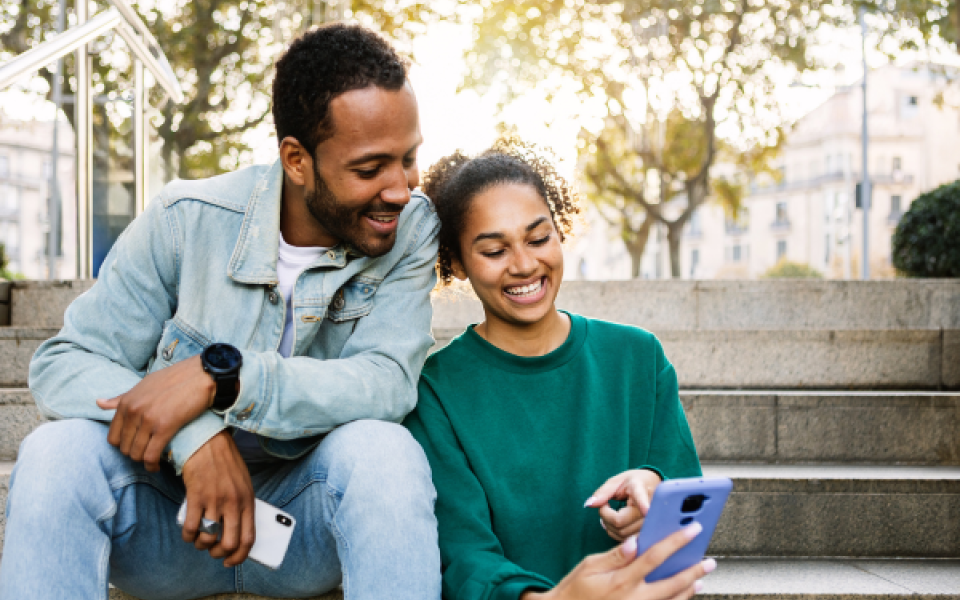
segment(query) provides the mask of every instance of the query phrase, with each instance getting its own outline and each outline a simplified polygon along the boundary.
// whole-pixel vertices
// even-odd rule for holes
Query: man
[[[125,231],[102,266],[98,282],[66,310],[64,329],[39,348],[30,366],[30,387],[42,412],[58,421],[42,426],[24,441],[12,481],[0,584],[1,599],[108,598],[108,581],[139,598],[182,598],[243,591],[282,598],[315,595],[342,585],[347,599],[439,598],[440,566],[429,467],[420,447],[398,423],[415,405],[417,380],[428,350],[438,222],[427,198],[411,191],[418,185],[417,151],[421,141],[416,101],[406,76],[406,65],[383,39],[361,27],[336,24],[303,35],[278,62],[272,97],[281,158],[271,167],[255,167],[208,180],[172,182]],[[275,572],[246,558],[255,539],[253,495],[293,515],[297,522],[284,562]],[[188,507],[182,531],[175,518],[185,498]]]

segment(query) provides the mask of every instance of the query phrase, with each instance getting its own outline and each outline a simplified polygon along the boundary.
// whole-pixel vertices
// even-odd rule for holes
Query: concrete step
[[[825,281],[803,280],[727,281],[564,281],[558,300],[558,306],[578,313],[655,330],[737,330],[824,329],[833,330],[960,329],[960,280],[909,280],[887,281]],[[21,281],[0,283],[0,312],[9,301],[11,314],[9,322],[0,318],[0,325],[60,327],[64,310],[75,297],[90,288],[94,280],[63,281]],[[434,297],[434,328],[462,330],[467,324],[482,321],[482,310],[475,296],[469,293],[442,293]]]
[[[751,461],[771,463],[803,463],[826,462],[960,466],[960,394],[931,392],[781,391],[705,391],[681,390],[681,397],[701,459],[707,461]]]
[[[641,280],[611,281],[564,281],[557,299],[557,307],[601,319],[640,326],[655,331],[801,330],[919,330],[960,329],[960,279],[925,280],[906,279],[889,281],[767,280],[753,281],[663,281]],[[442,293],[435,296],[433,324],[437,328],[461,330],[468,324],[483,320],[482,307],[471,290],[464,293]]]
[[[918,392],[776,391],[770,392],[713,390],[709,391],[681,390],[681,397],[702,461],[743,461],[786,464],[819,462],[948,466],[960,466],[960,393]],[[27,388],[0,389],[0,460],[15,460],[20,441],[43,421]]]
[[[734,330],[696,331],[653,329],[663,345],[667,356],[675,366],[681,387],[703,389],[911,389],[936,390],[960,388],[960,330]],[[461,333],[462,329],[434,328],[435,351]]]
[[[704,578],[704,590],[695,597],[705,600],[863,600],[908,598],[912,600],[960,600],[960,560],[905,560],[901,559],[873,560],[851,559],[816,560],[794,560],[771,558],[719,558],[717,571]],[[213,597],[219,600],[260,600],[262,597],[243,594],[229,594]],[[128,595],[113,589],[109,600],[136,600]],[[322,600],[339,600],[343,597],[338,591],[322,596]]]
[[[710,547],[711,554],[735,556],[960,558],[960,467],[892,467],[872,466],[708,464],[703,465],[705,474],[729,476],[734,480],[734,489]]]
[[[752,466],[707,464],[704,470],[709,475],[725,475],[734,479],[734,490],[710,548],[710,554],[726,556],[960,558],[960,468],[938,467]],[[5,506],[11,462],[0,463],[0,506]]]
[[[29,362],[36,350],[42,342],[56,334],[60,329],[31,327],[0,327],[0,387],[23,387],[27,386]]]
[[[0,389],[0,461],[11,461],[16,459],[20,443],[33,430],[46,421],[37,408],[28,389],[24,388],[12,388],[10,389]]]
[[[695,598],[706,600],[732,600],[736,599],[763,600],[864,600],[907,598],[914,600],[927,599],[948,600],[960,600],[960,560],[857,560],[853,559],[805,560],[727,558],[718,560],[718,569],[704,579],[704,590]]]
[[[696,597],[706,600],[863,600],[908,598],[912,600],[960,600],[960,561],[946,560],[804,560],[721,558],[716,571],[704,579],[705,589]],[[209,600],[260,600],[264,597],[245,594],[225,594],[213,597]],[[117,590],[111,590],[110,600],[137,600]],[[341,600],[342,594],[337,590],[316,600]]]

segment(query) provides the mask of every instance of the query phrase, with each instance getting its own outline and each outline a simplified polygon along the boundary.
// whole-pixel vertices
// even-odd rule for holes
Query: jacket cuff
[[[496,586],[495,592],[490,597],[496,600],[519,600],[523,593],[528,591],[545,592],[553,587],[546,584],[543,580],[532,577],[522,576],[512,577]]]
[[[224,423],[228,426],[236,427],[250,431],[256,431],[256,424],[265,411],[273,396],[272,384],[268,390],[268,384],[274,379],[276,371],[276,358],[280,355],[268,352],[260,353],[245,350],[241,350],[243,362],[239,375],[240,388],[235,403],[223,415]]]
[[[222,418],[208,410],[180,430],[172,439],[168,447],[167,457],[174,466],[177,475],[181,475],[184,465],[190,457],[214,436],[227,428]]]

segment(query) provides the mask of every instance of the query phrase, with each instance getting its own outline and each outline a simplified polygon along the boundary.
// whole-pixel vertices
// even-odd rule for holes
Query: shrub
[[[819,271],[805,264],[793,262],[782,258],[778,263],[765,272],[761,277],[766,278],[813,278],[822,279],[823,275]]]
[[[940,278],[947,277],[960,277],[960,181],[956,181],[919,196],[902,217],[892,237],[892,261],[895,268],[908,276]]]

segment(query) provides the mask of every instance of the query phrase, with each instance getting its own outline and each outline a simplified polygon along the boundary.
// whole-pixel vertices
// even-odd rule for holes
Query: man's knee
[[[29,494],[57,495],[76,485],[83,485],[84,481],[90,482],[96,471],[103,472],[113,462],[123,457],[106,440],[108,427],[101,423],[80,419],[47,422],[27,436],[21,444],[11,486],[12,491],[29,489]]]
[[[109,445],[106,439],[108,426],[102,423],[83,419],[72,419],[45,423],[28,435],[21,444],[18,456],[18,462],[38,462],[43,463],[54,461],[62,465],[74,458],[87,461],[99,450],[109,449]]]
[[[348,473],[351,484],[382,491],[434,494],[429,464],[421,447],[404,427],[394,423],[372,420],[360,420],[343,425],[332,432],[324,442],[324,450],[331,465],[331,471],[344,471]]]

